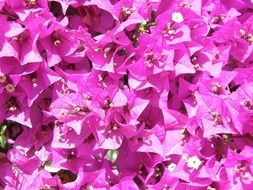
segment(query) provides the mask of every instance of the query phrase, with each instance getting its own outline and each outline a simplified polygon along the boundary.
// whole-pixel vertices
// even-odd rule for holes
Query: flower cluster
[[[253,0],[0,0],[0,140],[0,189],[9,190],[122,190],[165,190],[170,189],[181,190],[185,189],[194,190],[238,190],[242,189],[251,190],[253,186],[253,25]]]

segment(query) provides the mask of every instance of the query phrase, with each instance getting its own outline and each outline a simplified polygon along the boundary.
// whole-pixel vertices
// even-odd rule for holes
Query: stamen
[[[155,64],[152,64],[156,61],[158,61],[164,56],[160,55],[162,56],[157,56],[152,52],[148,52],[143,55],[147,58],[146,59],[144,62],[148,67],[151,67]]]
[[[10,111],[15,111],[19,108],[17,108],[17,104],[15,99],[16,98],[12,97],[8,100],[7,105],[7,110]]]
[[[243,178],[245,175],[245,173],[247,173],[246,170],[247,172],[247,163],[245,161],[241,161],[241,163],[238,163],[235,168],[235,171],[241,175]],[[246,175],[247,176],[247,174]]]
[[[54,41],[54,45],[57,46],[58,46],[63,42],[59,39],[58,39]]]
[[[240,29],[240,36],[243,37],[246,35],[246,31],[244,29]]]
[[[93,51],[98,52],[102,50],[103,49],[99,47],[93,49],[95,50]]]
[[[240,29],[240,34],[241,38],[245,39],[249,44],[252,44],[253,40],[253,34],[249,33],[247,35],[247,33],[244,29]]]
[[[170,38],[174,38],[173,37],[176,32],[176,29],[172,27],[173,23],[174,22],[169,22],[165,28],[162,32],[163,35]]]
[[[84,44],[80,44],[77,49],[78,51],[82,51],[86,49],[85,48]]]
[[[85,96],[84,94],[84,99],[89,101],[93,98],[91,96],[86,94]]]
[[[246,38],[247,41],[251,44],[253,41],[253,34],[248,34]]]
[[[192,4],[184,2],[180,2],[179,5],[179,7],[182,7],[191,9],[192,8]]]
[[[13,84],[10,83],[6,85],[5,88],[7,92],[11,93],[15,92],[15,88]]]
[[[197,56],[193,56],[191,59],[191,62],[195,70],[196,70],[200,69],[200,65],[197,63],[198,59],[198,57]]]
[[[28,0],[26,1],[28,5],[33,5],[31,6],[37,5],[37,0]]]
[[[132,14],[136,9],[136,7],[126,8],[128,7],[122,7],[122,11],[125,16],[128,16]]]
[[[185,140],[186,137],[189,136],[189,132],[187,131],[187,127],[185,126],[184,125],[180,131],[181,133],[181,139],[184,140]],[[182,143],[184,143],[183,141]]]
[[[218,15],[220,16],[216,16],[212,18],[211,22],[214,24],[218,24],[222,22],[225,18],[224,15]]]
[[[172,35],[176,33],[176,30],[174,29],[170,29],[170,31],[169,29],[167,33],[170,35]]]
[[[220,84],[216,82],[214,82],[212,83],[212,87],[211,91],[216,94],[220,94],[222,89]]]
[[[151,53],[147,53],[146,52],[145,57],[147,57],[147,61],[146,59],[144,62],[148,67],[152,67],[153,65],[153,63],[152,63],[154,60],[154,55]]]
[[[62,38],[60,37],[62,36],[60,36],[58,31],[54,31],[51,36],[52,40],[54,45],[57,46],[61,45],[63,42]]]
[[[187,3],[185,2],[180,2],[179,7],[186,7]]]
[[[251,101],[252,100],[247,99],[245,101],[244,99],[241,103],[240,101],[240,105],[244,107],[249,110],[252,110],[253,109],[253,105]]]
[[[9,111],[16,111],[17,109],[17,107],[13,106],[9,108]]]
[[[225,144],[227,144],[233,140],[231,135],[229,134],[223,134],[222,137],[224,141]]]
[[[193,56],[191,59],[192,64],[196,64],[198,59],[197,56]]]
[[[116,131],[117,130],[119,126],[117,124],[113,124],[112,129],[112,130]]]
[[[32,84],[34,88],[38,86],[37,82],[37,78],[32,78]]]
[[[222,125],[223,124],[223,120],[221,115],[216,112],[215,112],[211,110],[208,111],[208,112],[213,118],[213,123],[216,125]]]
[[[2,83],[6,82],[7,78],[6,75],[1,75],[0,78],[0,83]]]
[[[12,38],[12,39],[20,44],[22,44],[28,40],[28,36],[27,32],[24,32],[20,34]]]

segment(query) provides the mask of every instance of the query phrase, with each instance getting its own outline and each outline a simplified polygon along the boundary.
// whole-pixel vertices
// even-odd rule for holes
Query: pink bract
[[[253,49],[253,1],[246,0],[76,0],[0,0],[0,186],[0,190],[110,190],[182,190],[186,189],[193,190],[251,190],[253,185]]]

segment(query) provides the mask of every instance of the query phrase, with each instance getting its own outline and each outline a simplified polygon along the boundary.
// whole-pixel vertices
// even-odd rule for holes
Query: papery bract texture
[[[77,0],[0,0],[0,186],[0,190],[94,190],[169,190],[207,190],[251,190],[253,185],[253,65],[253,1],[247,0]]]

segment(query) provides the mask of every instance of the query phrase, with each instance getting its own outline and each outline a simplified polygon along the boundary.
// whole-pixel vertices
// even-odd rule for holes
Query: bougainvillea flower
[[[253,121],[253,82],[252,72],[253,48],[253,1],[247,0],[226,1],[222,0],[180,0],[176,1],[156,0],[136,1],[130,0],[46,0],[0,0],[0,186],[1,190],[37,190],[56,189],[71,190],[142,189],[183,190],[252,189],[253,173],[252,150]]]
[[[21,65],[24,65],[28,63],[35,62],[40,62],[43,60],[42,59],[36,44],[38,39],[39,33],[39,28],[43,25],[44,19],[41,17],[36,17],[31,15],[23,22],[27,23],[25,29],[22,25],[15,23],[10,23],[9,27],[9,31],[6,32],[5,35],[8,39],[3,46],[3,48],[1,52],[1,56],[13,56],[21,62]]]
[[[63,28],[68,25],[68,20],[66,17],[61,20],[61,22],[53,22],[52,20],[48,20],[43,26],[42,30],[39,37],[39,40],[41,44],[47,55],[47,61],[49,65],[49,66],[53,66],[57,64],[61,61],[63,57],[67,56],[70,52],[74,52],[78,47],[77,45],[71,37],[71,32]]]
[[[17,122],[18,123],[25,125],[29,127],[32,127],[30,115],[30,111],[27,105],[26,104],[22,104],[22,102],[26,102],[26,101],[25,97],[18,92],[12,92],[13,86],[9,86],[8,85],[8,90],[10,87],[11,91],[11,94],[5,93],[1,94],[2,99],[1,100],[1,116]]]
[[[34,72],[27,75],[23,75],[21,80],[19,84],[20,87],[24,90],[27,95],[28,99],[28,105],[31,106],[32,104],[42,91],[46,89],[46,88],[54,83],[59,80],[59,76],[58,78],[57,74],[45,67],[45,64],[41,64],[41,68]]]

